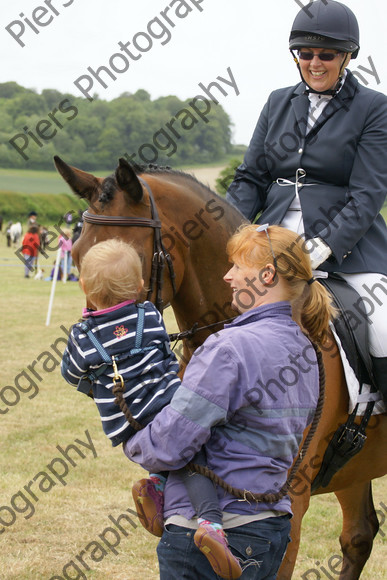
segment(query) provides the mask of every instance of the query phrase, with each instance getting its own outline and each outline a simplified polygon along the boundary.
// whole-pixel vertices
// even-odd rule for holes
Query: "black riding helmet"
[[[345,5],[334,0],[317,0],[310,3],[300,10],[295,19],[292,28],[289,40],[289,46],[290,50],[294,50],[305,47],[326,48],[335,49],[341,52],[347,53],[351,53],[353,60],[357,57],[360,48],[359,41],[359,28],[357,20],[353,12]]]
[[[317,0],[311,2],[299,11],[294,21],[289,40],[289,48],[297,65],[303,82],[304,82],[298,60],[293,51],[304,47],[334,49],[344,54],[337,84],[334,89],[321,92],[309,88],[309,92],[321,94],[335,95],[341,86],[341,79],[344,72],[344,67],[347,56],[350,52],[352,60],[356,58],[360,49],[359,40],[359,28],[357,20],[353,12],[345,5],[334,0]]]

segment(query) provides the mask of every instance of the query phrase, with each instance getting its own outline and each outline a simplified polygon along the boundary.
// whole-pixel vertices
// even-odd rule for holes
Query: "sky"
[[[298,83],[299,74],[288,50],[288,38],[293,20],[306,0],[35,0],[2,1],[1,11],[0,54],[1,54],[0,83],[14,81],[25,87],[37,90],[52,88],[86,98],[84,93],[98,94],[101,99],[111,100],[126,92],[133,93],[140,89],[148,90],[152,99],[168,95],[177,95],[180,99],[194,98],[216,80],[223,90],[213,85],[210,90],[232,119],[232,142],[248,144],[261,110],[272,90]],[[387,93],[386,30],[387,4],[381,0],[346,0],[346,4],[353,10],[359,21],[361,35],[359,56],[348,68],[361,74],[361,82],[370,88]],[[87,68],[95,72],[102,66],[107,67],[114,78],[106,71],[100,72],[101,83]]]

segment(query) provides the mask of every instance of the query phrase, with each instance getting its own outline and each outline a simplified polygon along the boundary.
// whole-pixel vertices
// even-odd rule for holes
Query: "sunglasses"
[[[272,245],[268,231],[269,225],[268,223],[258,226],[256,229],[257,232],[265,232],[268,240],[273,259],[273,264],[275,268],[277,271],[277,262]],[[273,281],[275,279],[277,272],[276,270],[275,272],[273,277]]]
[[[333,61],[340,53],[321,53],[317,54],[310,51],[299,51],[298,55],[301,60],[310,61],[312,60],[314,56],[316,56],[322,61],[327,61],[325,62]]]

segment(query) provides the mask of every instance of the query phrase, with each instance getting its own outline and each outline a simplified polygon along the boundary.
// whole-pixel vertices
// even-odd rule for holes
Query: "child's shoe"
[[[199,549],[208,559],[215,573],[222,578],[229,580],[234,580],[240,577],[242,573],[242,569],[238,561],[230,550],[223,529],[216,530],[211,524],[201,523],[194,536],[194,543]]]
[[[132,494],[138,516],[143,527],[149,532],[157,537],[161,537],[164,529],[163,518],[163,513],[164,497],[162,492],[156,490],[153,481],[150,479],[141,479],[132,486]]]

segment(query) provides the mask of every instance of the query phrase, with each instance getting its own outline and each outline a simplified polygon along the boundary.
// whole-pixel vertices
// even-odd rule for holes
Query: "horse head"
[[[215,323],[235,315],[230,309],[231,291],[222,279],[229,266],[225,249],[227,240],[243,220],[242,215],[224,200],[190,175],[167,168],[150,167],[144,168],[134,167],[121,158],[114,174],[105,178],[100,178],[65,164],[60,158],[55,157],[56,167],[75,194],[87,201],[90,207],[84,214],[85,221],[81,236],[74,245],[73,252],[74,261],[80,270],[83,255],[95,243],[113,237],[119,237],[132,243],[141,257],[143,265],[143,278],[153,292],[147,297],[156,303],[160,286],[153,289],[151,282],[155,256],[164,261],[169,255],[173,266],[173,273],[167,266],[157,277],[161,283],[163,304],[171,303],[180,329],[190,329],[196,323],[202,325]],[[188,340],[186,344],[191,352],[202,343],[209,332],[202,332],[199,336]],[[162,250],[155,251],[155,239],[160,238]]]
[[[133,169],[125,159],[120,159],[114,174],[104,178],[100,178],[68,165],[60,157],[55,157],[55,164],[58,171],[76,195],[86,200],[89,205],[88,209],[84,214],[84,226],[80,237],[74,245],[72,253],[74,261],[80,272],[82,259],[87,250],[96,243],[114,237],[119,237],[131,243],[136,249],[142,259],[144,280],[149,281],[151,277],[152,256],[155,222],[152,218],[152,206],[151,193],[146,192],[146,188]]]

